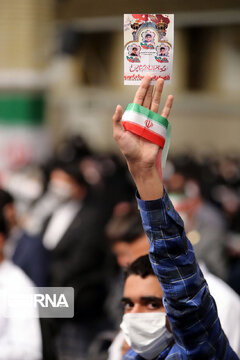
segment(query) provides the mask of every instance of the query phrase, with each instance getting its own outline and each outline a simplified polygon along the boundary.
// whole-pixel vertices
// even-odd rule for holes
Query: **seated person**
[[[121,122],[122,116],[122,106],[117,106],[113,119],[114,135],[119,147],[126,159],[128,167],[137,187],[138,193],[138,203],[144,228],[149,240],[149,256],[153,270],[162,287],[156,288],[156,278],[152,276],[147,278],[132,274],[127,278],[124,289],[125,314],[123,318],[122,328],[130,348],[125,354],[123,359],[201,359],[238,359],[221,327],[215,303],[209,292],[208,286],[196,261],[193,249],[185,234],[183,221],[173,207],[163,187],[160,169],[155,165],[160,149],[157,145],[148,141],[125,130]],[[159,106],[164,81],[160,79],[157,81],[154,96],[150,87],[151,76],[145,76],[136,94],[133,102],[148,108],[157,113]],[[167,119],[174,99],[170,95],[167,99],[161,115]],[[158,300],[160,296],[158,289],[162,289],[162,301],[166,314],[164,314],[163,308]],[[151,310],[158,307],[159,312],[152,314],[144,310],[146,306]],[[151,300],[145,289],[151,287]],[[155,284],[146,284],[150,282],[155,281]]]

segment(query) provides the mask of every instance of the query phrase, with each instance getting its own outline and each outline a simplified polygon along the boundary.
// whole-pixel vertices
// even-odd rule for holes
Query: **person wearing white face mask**
[[[56,247],[61,240],[82,207],[82,203],[87,194],[87,185],[81,173],[77,168],[77,164],[75,165],[66,165],[55,169],[51,172],[49,186],[49,192],[53,194],[58,204],[58,208],[54,212],[44,231],[43,238],[43,243],[47,249],[52,250]]]
[[[58,339],[60,357],[74,359],[85,358],[89,347],[95,335],[106,326],[107,319],[103,307],[107,291],[106,274],[106,261],[108,250],[104,235],[105,213],[91,193],[91,189],[83,177],[78,163],[74,163],[55,168],[50,177],[50,190],[61,199],[58,207],[50,218],[43,236],[43,243],[50,253],[51,257],[51,286],[60,287],[74,287],[74,318],[63,321]]]
[[[123,320],[120,326],[124,334],[127,343],[134,351],[145,359],[151,360],[168,347],[173,342],[173,338],[166,315],[163,303],[163,291],[154,273],[147,254],[137,259],[129,266],[125,272],[125,283],[122,301],[124,308],[124,313]]]
[[[234,360],[238,359],[221,327],[215,303],[210,294],[208,287],[194,255],[194,251],[185,233],[183,221],[175,210],[163,186],[161,173],[157,163],[160,158],[161,152],[159,146],[126,130],[122,123],[123,109],[118,105],[113,116],[113,123],[114,137],[121,151],[125,157],[128,167],[138,190],[137,199],[142,218],[143,226],[149,240],[149,256],[153,270],[156,276],[129,275],[125,283],[124,294],[125,312],[132,312],[124,314],[122,328],[125,332],[125,337],[131,347],[123,356],[124,360],[136,360],[145,359],[152,360],[189,359]],[[155,93],[150,85],[151,77],[145,76],[136,94],[133,102],[150,110],[157,114],[164,82],[161,78],[156,83]],[[137,316],[137,324],[143,322],[139,318],[150,315],[142,315],[145,306],[161,309],[161,297],[158,289],[162,287],[162,300],[167,316],[166,325],[161,317],[158,324],[159,334],[156,330],[155,320],[149,319],[146,326],[140,328],[132,322],[132,315]],[[162,117],[167,118],[172,107],[173,97],[169,95],[162,112]],[[151,294],[142,292],[149,286],[148,282],[151,282]],[[161,282],[157,291],[152,281]],[[168,332],[171,328],[172,338]],[[141,291],[137,292],[140,287]]]
[[[146,255],[149,250],[149,245],[146,234],[144,232],[139,212],[135,206],[129,204],[123,213],[113,215],[106,229],[108,237],[119,266],[127,269],[127,275],[132,268],[133,274],[138,275],[143,279],[142,275],[151,277],[155,275],[150,265],[148,257],[143,257],[137,260],[136,264],[130,265],[140,256]],[[237,354],[240,355],[240,297],[225,283],[220,279],[210,273],[202,263],[200,267],[208,284],[210,291],[216,302],[218,313],[222,328],[227,336],[232,347]],[[162,299],[163,293],[157,278],[151,280],[153,287],[146,289],[146,286],[141,289],[137,289],[136,285],[142,280],[138,278],[139,281],[132,286],[125,286],[124,296],[135,295],[141,290],[144,297],[148,291],[148,299],[152,300],[154,291],[159,292],[160,307],[153,303],[146,303],[146,306],[140,309],[149,313],[154,312],[156,317],[156,311],[165,311],[162,305]],[[134,314],[134,318],[126,316],[123,325],[126,321],[127,329],[129,325],[133,335],[138,329],[138,333],[144,332],[141,340],[150,341],[146,333],[149,329],[142,317],[151,317],[151,315]],[[119,299],[122,293],[123,283],[122,276],[115,279],[111,297],[108,303],[108,307],[113,315],[115,315],[118,321],[121,315],[119,312]],[[122,354],[128,350],[129,346],[124,341],[123,333],[121,330],[109,348],[109,355],[108,360],[120,360]],[[134,309],[127,302],[126,309],[127,314]],[[162,313],[157,315],[165,321],[166,315]],[[159,326],[160,318],[159,322],[154,320],[153,326]],[[154,327],[150,331],[150,335],[154,331]],[[133,321],[135,327],[131,327]],[[137,267],[138,273],[135,272]],[[128,333],[126,335],[129,340]],[[126,294],[130,290],[131,292]]]
[[[70,207],[70,211],[75,212],[74,211],[86,194],[86,183],[80,172],[77,170],[80,164],[68,164],[54,163],[52,168],[48,185],[47,190],[31,209],[24,224],[29,233],[36,235],[44,235],[45,232],[49,224],[49,220],[56,214],[57,210],[66,204],[73,204]],[[47,243],[45,247],[49,247]]]

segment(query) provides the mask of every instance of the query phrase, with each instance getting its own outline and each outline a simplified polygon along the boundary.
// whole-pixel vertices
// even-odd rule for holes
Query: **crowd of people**
[[[31,288],[35,286],[73,287],[75,313],[73,319],[43,319],[33,318],[26,324],[25,319],[5,318],[0,315],[0,360],[39,360],[43,359],[76,360],[111,360],[126,359],[157,358],[161,350],[140,350],[145,347],[134,344],[138,338],[130,317],[125,315],[135,313],[160,313],[158,324],[166,320],[165,307],[169,324],[163,332],[164,342],[163,351],[167,348],[181,353],[180,346],[186,347],[190,353],[195,351],[204,352],[199,343],[194,345],[199,335],[196,323],[192,323],[196,339],[191,336],[187,340],[189,315],[196,321],[195,315],[189,309],[183,312],[185,316],[177,318],[182,306],[174,308],[171,287],[167,287],[168,276],[171,272],[170,264],[165,258],[168,275],[160,269],[161,260],[153,244],[149,244],[144,228],[148,236],[158,236],[148,233],[153,225],[146,215],[146,211],[155,212],[143,203],[145,190],[135,181],[142,200],[138,200],[142,218],[136,205],[136,186],[126,166],[118,156],[111,154],[96,154],[80,136],[75,136],[63,141],[49,161],[40,165],[33,164],[14,172],[0,186],[0,290],[20,286]],[[163,182],[173,205],[183,220],[186,233],[193,246],[201,270],[193,283],[183,282],[186,289],[178,288],[183,299],[187,288],[206,309],[202,325],[208,326],[207,314],[214,321],[218,321],[216,313],[211,311],[214,304],[202,277],[202,273],[215,300],[222,328],[235,352],[240,356],[240,200],[240,159],[232,157],[204,157],[185,155],[170,157],[163,172]],[[133,318],[144,334],[152,320],[146,315]],[[178,225],[168,222],[174,228],[163,236],[167,237],[171,231],[175,237],[182,226],[181,220],[176,220]],[[190,275],[192,268],[178,264],[182,277]],[[225,337],[221,332],[222,351],[230,352]],[[138,298],[132,290],[142,292],[142,280],[146,293]],[[185,323],[184,334],[179,332],[179,322]],[[178,253],[168,244],[171,257]],[[147,296],[148,286],[154,290],[151,297]],[[220,332],[219,322],[214,331],[214,336]],[[202,298],[198,297],[196,290],[205,294]],[[151,265],[146,255],[150,251]],[[171,207],[172,215],[165,215],[177,218]],[[192,247],[188,242],[186,252]],[[119,327],[124,312],[123,321],[119,332]],[[123,340],[127,331],[128,341]],[[23,175],[19,184],[19,172]],[[175,244],[181,256],[179,244]],[[174,300],[180,302],[180,297]],[[179,349],[176,344],[177,337]]]

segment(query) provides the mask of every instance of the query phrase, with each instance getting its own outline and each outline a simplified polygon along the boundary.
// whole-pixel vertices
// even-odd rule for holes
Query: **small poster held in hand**
[[[158,78],[163,78],[166,83],[170,83],[172,76],[173,53],[174,31],[174,14],[124,14],[124,85],[138,85],[146,74],[150,74],[152,76],[152,80],[151,84],[154,84]]]

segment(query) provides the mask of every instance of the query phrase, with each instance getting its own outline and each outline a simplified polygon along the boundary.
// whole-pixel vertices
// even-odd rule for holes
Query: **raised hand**
[[[130,132],[125,130],[121,121],[123,112],[122,108],[119,104],[113,116],[113,123],[114,137],[121,151],[125,157],[129,166],[140,166],[147,169],[150,167],[155,166],[157,156],[159,152],[159,147],[145,139]],[[146,75],[137,91],[133,101],[135,103],[143,106],[155,112],[158,112],[164,82],[161,78],[157,81],[154,94],[153,93],[153,86],[150,85],[151,77]],[[167,99],[161,115],[167,119],[173,103],[173,96],[169,95]]]

